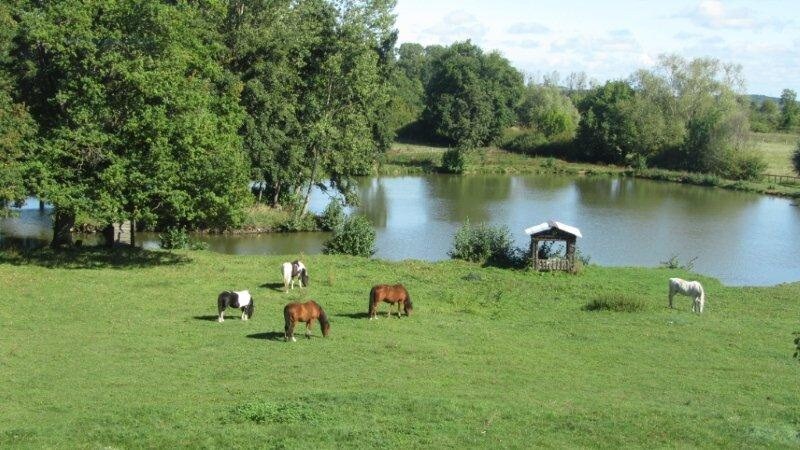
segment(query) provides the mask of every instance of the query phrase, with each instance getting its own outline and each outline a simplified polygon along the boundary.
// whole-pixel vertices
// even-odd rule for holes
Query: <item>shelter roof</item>
[[[561,223],[557,221],[551,220],[525,229],[525,233],[529,235],[537,234],[555,228],[562,231],[577,237],[583,237],[579,229],[575,227]]]

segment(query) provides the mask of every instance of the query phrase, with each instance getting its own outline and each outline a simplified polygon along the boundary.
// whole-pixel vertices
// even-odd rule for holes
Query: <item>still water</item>
[[[361,206],[354,212],[366,215],[377,228],[376,257],[393,260],[412,259],[437,260],[446,259],[455,231],[467,218],[473,223],[484,222],[507,225],[518,246],[527,247],[529,241],[523,230],[532,225],[554,219],[580,228],[584,237],[578,240],[578,249],[591,257],[591,263],[615,266],[655,266],[675,254],[683,262],[696,257],[694,270],[733,285],[766,285],[800,280],[800,208],[792,200],[710,188],[632,179],[578,178],[551,176],[466,176],[426,175],[420,176],[365,178],[360,180]],[[215,251],[234,254],[310,254],[319,252],[328,233],[290,233],[284,234],[221,236],[197,236]],[[0,226],[3,236],[46,241],[50,236],[50,217],[32,205],[16,218],[3,220]],[[311,209],[320,212],[330,199],[318,191],[313,197]],[[137,236],[146,247],[157,247],[157,235],[144,233]]]

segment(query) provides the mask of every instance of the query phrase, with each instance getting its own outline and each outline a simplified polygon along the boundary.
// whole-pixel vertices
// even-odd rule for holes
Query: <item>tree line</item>
[[[116,0],[107,2],[14,0],[0,5],[0,141],[2,151],[0,202],[4,207],[33,194],[54,205],[54,246],[69,244],[76,217],[90,217],[96,222],[110,224],[130,220],[152,230],[173,227],[222,229],[239,225],[251,196],[248,185],[254,179],[258,196],[273,205],[291,202],[305,207],[312,185],[323,185],[351,195],[351,176],[366,173],[377,153],[387,148],[393,138],[386,119],[390,94],[389,69],[396,38],[392,0],[228,0],[188,1]]]
[[[637,71],[624,80],[613,80],[601,84],[589,82],[585,74],[573,73],[562,83],[557,74],[545,76],[543,81],[526,83],[522,74],[496,52],[487,53],[468,41],[445,47],[406,43],[399,47],[395,74],[394,125],[400,137],[442,143],[451,147],[443,163],[443,168],[456,172],[463,170],[465,159],[473,148],[493,144],[514,151],[585,161],[629,165],[637,168],[652,167],[705,172],[732,179],[754,179],[760,176],[767,164],[752,149],[750,130],[757,127],[751,121],[751,104],[744,92],[741,67],[710,58],[688,60],[676,55],[663,55],[652,69]],[[785,90],[781,103],[782,130],[795,130],[797,105],[792,91]]]
[[[653,69],[638,71],[626,79],[592,84],[584,74],[572,74],[563,82],[553,75],[540,82],[529,81],[498,52],[486,52],[468,40],[447,46],[397,45],[392,0],[115,0],[106,2],[10,0],[0,4],[0,199],[2,209],[33,194],[54,205],[54,246],[69,245],[75,221],[85,216],[102,225],[134,220],[140,228],[163,229],[171,227],[223,229],[239,226],[252,199],[304,212],[313,186],[341,193],[346,201],[355,202],[353,176],[369,174],[374,162],[397,137],[447,145],[442,168],[459,173],[474,150],[492,143],[513,151],[579,160],[707,172],[735,179],[756,178],[764,168],[764,162],[749,149],[749,131],[762,125],[743,93],[740,67],[707,58],[690,60],[665,55]],[[798,108],[794,93],[786,90],[779,107],[766,101],[756,109],[781,129],[797,128]]]

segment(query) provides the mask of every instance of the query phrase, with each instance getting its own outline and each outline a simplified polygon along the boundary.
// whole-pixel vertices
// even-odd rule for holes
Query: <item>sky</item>
[[[779,97],[783,89],[788,88],[800,93],[800,0],[559,0],[398,0],[395,10],[400,42],[417,42],[425,45],[450,43],[470,39],[485,50],[497,50],[527,76],[537,79],[556,70],[563,80],[572,72],[584,72],[592,79],[601,82],[611,79],[625,79],[637,69],[653,67],[661,54],[677,54],[687,58],[712,57],[727,63],[741,64],[747,93]]]

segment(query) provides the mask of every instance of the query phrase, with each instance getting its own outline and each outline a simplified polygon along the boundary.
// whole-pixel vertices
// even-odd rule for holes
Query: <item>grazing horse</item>
[[[702,313],[705,301],[705,296],[703,286],[697,281],[688,281],[678,278],[669,278],[669,307],[673,309],[673,297],[676,293],[691,297],[693,298],[692,312]]]
[[[301,261],[296,260],[292,262],[284,262],[282,265],[282,273],[285,292],[288,292],[290,284],[293,290],[295,279],[297,277],[300,287],[307,287],[309,283],[309,278],[307,269]]]
[[[296,322],[306,322],[306,337],[310,339],[311,327],[315,319],[319,320],[323,337],[327,337],[330,329],[330,323],[323,309],[314,300],[310,300],[304,303],[294,302],[287,304],[284,308],[285,330],[284,336],[286,341],[296,341],[293,334]]]
[[[386,313],[388,318],[391,314],[392,305],[397,305],[397,314],[399,319],[400,315],[400,305],[402,304],[406,315],[410,316],[413,309],[411,298],[405,287],[401,284],[390,285],[382,284],[373,286],[370,292],[370,297],[368,313],[370,320],[377,317],[377,309],[378,305],[381,301],[389,303],[389,311]]]
[[[247,320],[252,317],[254,309],[254,302],[248,290],[235,292],[231,291],[225,291],[218,295],[218,322],[220,323],[224,322],[224,310],[229,307],[234,308],[238,308],[242,310],[241,320]]]

